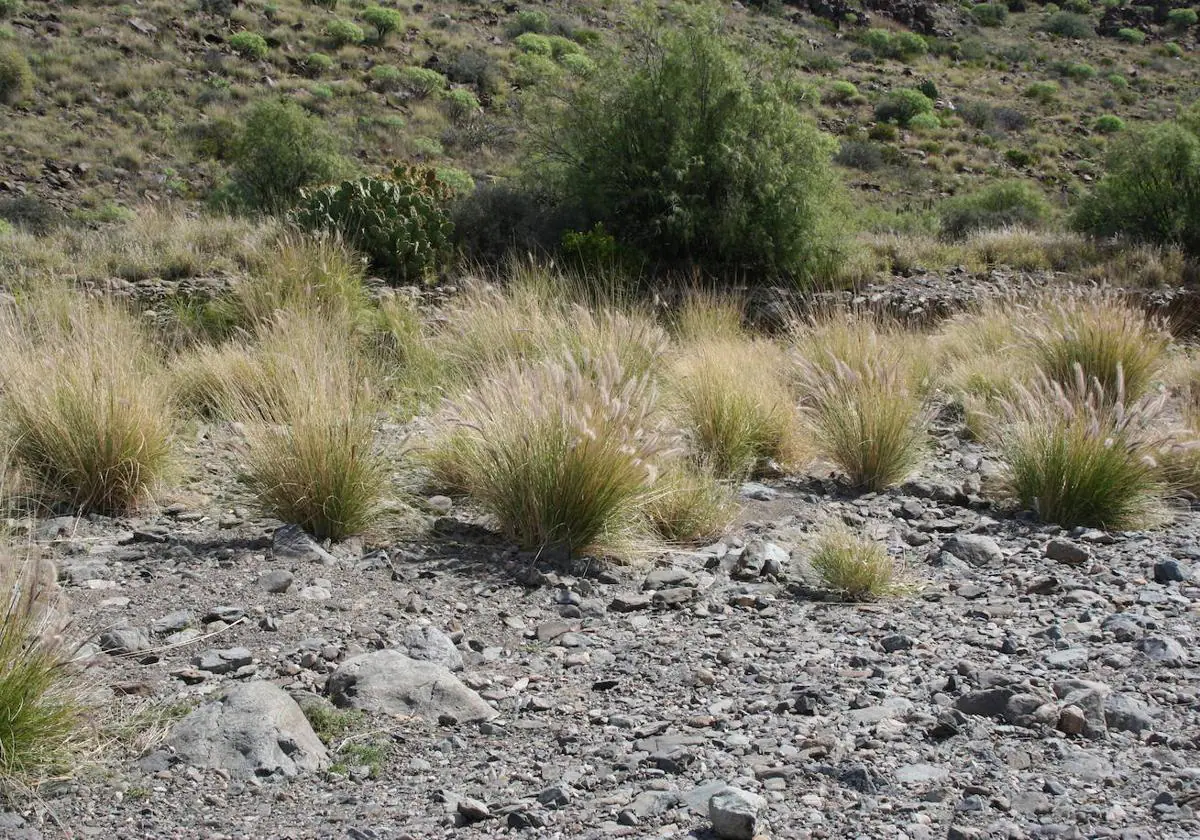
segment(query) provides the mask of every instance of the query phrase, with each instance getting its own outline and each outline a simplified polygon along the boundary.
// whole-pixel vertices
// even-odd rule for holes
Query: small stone
[[[609,609],[615,612],[625,613],[648,609],[653,603],[651,594],[635,593],[625,595],[619,595],[615,597],[609,605]]]
[[[1154,579],[1157,583],[1164,584],[1175,582],[1183,582],[1188,580],[1188,573],[1185,567],[1178,560],[1173,559],[1169,559],[1154,563],[1153,573]]]
[[[259,583],[268,593],[277,594],[281,594],[285,593],[292,587],[294,580],[294,576],[292,572],[280,569],[264,572],[259,579]]]
[[[1087,720],[1082,709],[1074,705],[1067,705],[1060,712],[1057,728],[1061,731],[1070,735],[1081,735],[1087,727]]]
[[[722,840],[753,840],[759,829],[759,815],[765,803],[761,796],[733,787],[728,787],[709,798],[709,817],[712,823],[713,832]]]
[[[1045,556],[1049,559],[1069,565],[1078,566],[1088,563],[1091,559],[1091,553],[1085,548],[1079,546],[1069,540],[1061,538],[1055,538],[1048,543],[1045,549]]]
[[[911,649],[913,646],[913,640],[909,637],[903,634],[894,634],[883,638],[880,642],[882,648],[889,653]]]
[[[492,819],[492,813],[486,804],[478,800],[470,798],[463,798],[458,801],[457,810],[464,818],[471,822],[475,822]]]
[[[682,587],[695,587],[697,582],[695,576],[687,570],[679,567],[671,567],[663,569],[655,569],[648,574],[643,583],[643,590],[651,591]]]
[[[429,497],[426,502],[427,507],[433,512],[444,516],[449,514],[453,507],[453,503],[452,499],[444,495],[436,495]]]
[[[150,628],[151,632],[157,635],[164,635],[182,631],[190,627],[195,621],[194,617],[189,611],[181,610],[171,613],[151,623]]]
[[[1137,647],[1149,660],[1170,667],[1180,667],[1187,661],[1187,653],[1180,643],[1173,638],[1161,636],[1148,636],[1138,642]]]
[[[323,586],[313,585],[304,587],[298,594],[300,598],[307,600],[320,601],[328,600],[333,597],[329,589]]]
[[[564,807],[572,801],[575,793],[574,789],[567,785],[556,785],[543,790],[538,794],[537,799],[539,803],[551,808],[559,808]]]
[[[244,666],[252,664],[253,658],[251,651],[243,647],[235,647],[230,649],[206,651],[192,658],[191,664],[200,669],[215,674],[228,673]]]
[[[942,543],[941,550],[974,567],[999,566],[1003,564],[1004,559],[1002,551],[996,542],[991,538],[983,535],[965,534],[955,534]]]
[[[318,544],[297,525],[285,525],[275,530],[272,539],[272,553],[276,560],[283,560],[301,563],[311,563],[332,564],[336,563],[336,559]]]
[[[112,628],[102,633],[99,639],[100,650],[115,656],[132,654],[149,650],[152,644],[146,631],[141,628],[127,627]]]

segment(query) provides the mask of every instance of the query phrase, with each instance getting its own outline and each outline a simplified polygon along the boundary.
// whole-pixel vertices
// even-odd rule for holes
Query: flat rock
[[[997,543],[991,538],[983,535],[967,534],[957,534],[950,537],[943,542],[941,550],[974,567],[1001,566],[1005,560],[1003,554]]]
[[[272,555],[276,560],[303,563],[333,564],[337,562],[335,557],[323,548],[309,535],[297,525],[285,525],[275,530],[272,539]]]
[[[1091,559],[1091,551],[1067,539],[1061,538],[1054,538],[1048,543],[1044,553],[1047,558],[1067,565],[1080,566],[1088,563]]]
[[[497,716],[497,712],[474,691],[465,686],[445,667],[435,663],[412,659],[396,650],[386,649],[353,657],[347,660],[329,677],[327,689],[329,697],[337,706],[393,715],[416,716],[433,723],[451,720],[460,723],[489,720]]]
[[[463,671],[464,664],[462,656],[450,638],[438,628],[431,626],[412,626],[404,634],[404,644],[408,656],[413,659],[434,663],[443,666],[451,671]]]
[[[264,572],[259,578],[259,584],[266,592],[274,594],[282,594],[287,592],[292,586],[294,582],[294,574],[288,570],[278,569]]]
[[[270,682],[254,681],[235,686],[220,700],[200,706],[174,726],[166,743],[182,761],[195,767],[221,769],[236,777],[292,776],[326,767],[330,761],[327,750],[315,733],[298,705],[287,693]]]

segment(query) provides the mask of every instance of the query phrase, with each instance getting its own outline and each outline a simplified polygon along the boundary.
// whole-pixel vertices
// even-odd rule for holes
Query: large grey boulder
[[[461,683],[446,667],[432,662],[415,660],[395,650],[385,649],[353,657],[345,661],[330,677],[327,684],[327,693],[335,705],[391,715],[416,716],[431,722],[472,722],[492,719],[499,714],[476,693]]]
[[[290,777],[326,767],[329,763],[329,754],[295,701],[284,691],[270,682],[254,681],[235,686],[219,700],[202,705],[175,725],[166,743],[181,760],[196,767],[222,769],[237,777],[282,775]]]
[[[1003,553],[998,545],[992,538],[983,535],[965,534],[958,534],[950,537],[944,541],[941,550],[972,566],[979,567],[991,566],[996,567],[1002,566],[1004,561]]]

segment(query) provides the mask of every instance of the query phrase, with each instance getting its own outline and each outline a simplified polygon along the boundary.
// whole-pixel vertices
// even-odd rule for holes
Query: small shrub
[[[381,43],[385,41],[388,35],[400,29],[404,24],[403,16],[398,10],[380,6],[371,6],[364,10],[361,15],[362,20],[376,30],[377,41]]]
[[[23,8],[23,0],[0,0],[0,18],[15,16]]]
[[[1001,3],[982,3],[971,8],[971,15],[977,24],[987,27],[995,27],[1002,26],[1007,19],[1009,10],[1007,6]]]
[[[1146,34],[1140,30],[1131,28],[1122,28],[1117,31],[1118,39],[1127,43],[1134,44],[1142,44],[1146,38]]]
[[[1033,99],[1042,104],[1048,104],[1054,102],[1057,98],[1059,87],[1056,83],[1048,81],[1031,83],[1025,90],[1023,95],[1028,98]]]
[[[979,130],[985,130],[993,126],[995,121],[993,108],[989,103],[980,101],[968,101],[961,103],[958,107],[957,113],[967,125]]]
[[[935,105],[929,98],[919,91],[911,88],[902,88],[891,92],[875,107],[875,118],[881,122],[893,122],[906,127],[911,119],[921,114],[932,114]]]
[[[399,83],[413,95],[421,98],[432,96],[445,90],[448,83],[446,77],[435,70],[414,66],[410,66],[400,69]]]
[[[827,89],[823,98],[825,102],[832,104],[839,104],[851,101],[859,96],[859,92],[857,88],[852,82],[842,80],[832,82]]]
[[[756,473],[765,461],[774,461],[785,468],[798,466],[805,454],[797,415],[782,372],[783,361],[778,348],[764,341],[712,338],[691,344],[671,368],[669,392],[677,421],[684,430],[697,461],[721,478],[742,478]]]
[[[655,483],[653,490],[642,505],[642,513],[655,533],[662,539],[676,544],[691,544],[702,543],[716,538],[729,526],[737,507],[729,489],[717,481],[712,474],[683,463],[676,462],[669,465]]]
[[[826,529],[818,538],[809,563],[822,585],[840,594],[849,601],[872,600],[898,591],[896,564],[888,555],[885,547],[877,541],[855,535],[843,526]]]
[[[350,21],[336,19],[328,22],[325,28],[325,34],[332,45],[336,48],[352,45],[360,44],[366,39],[362,28]]]
[[[281,99],[267,99],[251,105],[231,150],[230,157],[233,166],[232,197],[246,207],[270,211],[286,209],[305,186],[331,180],[345,167],[333,140],[317,118],[309,114],[297,103]]]
[[[833,159],[837,164],[866,172],[876,171],[885,165],[883,150],[878,143],[868,141],[844,140],[841,144],[837,153]]]
[[[901,31],[894,35],[892,40],[894,56],[903,60],[909,60],[926,54],[929,50],[927,41],[919,34],[908,31]]]
[[[444,65],[439,65],[438,69],[451,81],[457,84],[469,86],[485,94],[495,94],[501,90],[503,75],[494,58],[482,49],[470,48],[452,55]]]
[[[523,10],[517,12],[509,29],[509,35],[514,38],[526,33],[533,33],[544,34],[550,30],[550,19],[548,14],[542,11],[534,10]]]
[[[908,121],[908,127],[914,131],[923,132],[932,131],[941,128],[941,122],[936,115],[928,112],[923,114],[917,114]]]
[[[570,55],[578,55],[582,53],[582,49],[580,45],[569,39],[558,35],[553,35],[548,37],[552,52],[552,57],[557,61],[561,61],[566,57]]]
[[[691,289],[686,295],[679,307],[670,317],[669,324],[673,335],[683,344],[702,343],[706,341],[728,341],[734,344],[747,336],[743,322],[745,318],[744,306],[738,298],[725,293],[700,289]]]
[[[311,75],[316,76],[322,75],[330,71],[334,65],[334,61],[327,55],[320,53],[311,53],[304,61],[305,70]]]
[[[229,38],[229,47],[242,56],[249,59],[262,60],[269,54],[269,47],[264,37],[254,32],[240,31]]]
[[[1094,383],[1107,395],[1119,394],[1126,401],[1138,400],[1150,390],[1152,382],[1162,368],[1169,343],[1168,336],[1159,324],[1149,320],[1144,313],[1110,296],[1077,298],[1046,307],[1039,317],[1026,319],[1022,331],[1025,343],[1033,361],[1046,377],[1068,391],[1076,384],[1078,368],[1088,389]]]
[[[1022,180],[1005,180],[993,183],[975,192],[943,201],[940,210],[942,230],[946,235],[958,238],[977,230],[1018,226],[1036,229],[1048,220],[1051,210],[1050,205],[1034,183]]]
[[[0,405],[4,434],[12,448],[12,459],[34,500],[72,512],[127,513],[169,469],[172,446],[171,415],[164,383],[150,341],[138,320],[115,304],[45,294],[4,314],[0,327],[0,383],[4,397]]]
[[[1056,36],[1069,39],[1089,39],[1095,34],[1090,18],[1085,15],[1066,11],[1052,13],[1040,27],[1045,31]]]
[[[574,76],[585,78],[590,77],[597,69],[597,65],[592,59],[585,55],[581,54],[566,54],[560,59],[560,63],[563,68]]]
[[[0,42],[0,105],[17,105],[28,99],[33,93],[34,76],[28,62],[22,53],[13,47]]]
[[[1198,17],[1197,10],[1190,8],[1176,8],[1170,10],[1167,14],[1167,21],[1170,26],[1176,29],[1186,29],[1193,26],[1197,23]]]
[[[456,88],[446,93],[443,99],[443,105],[449,118],[454,122],[461,122],[476,114],[480,111],[480,103],[472,92],[463,88]]]
[[[549,57],[532,53],[523,53],[517,57],[513,74],[513,80],[520,88],[531,88],[554,82],[560,78],[560,67]]]
[[[392,65],[379,64],[371,68],[370,74],[372,82],[379,88],[383,90],[393,90],[400,84],[400,70]]]
[[[1162,418],[1162,396],[1127,404],[1119,386],[1116,393],[1104,391],[1097,383],[1085,384],[1081,370],[1073,380],[1073,395],[1066,392],[1061,384],[1044,379],[1005,406],[1005,419],[996,425],[993,440],[1005,462],[1004,489],[1028,509],[1034,510],[1041,520],[1067,527],[1081,526],[1117,529],[1141,528],[1160,519],[1164,484],[1152,456],[1163,446],[1162,436],[1154,430]]]
[[[553,55],[553,48],[550,40],[547,36],[528,32],[519,36],[514,40],[514,44],[523,52],[550,57]]]
[[[572,553],[584,550],[619,548],[653,487],[653,463],[668,444],[653,428],[654,394],[647,381],[628,378],[611,355],[586,372],[573,363],[546,362],[523,365],[514,361],[500,368],[455,406],[452,421],[458,435],[435,459],[436,469],[453,483],[461,485],[477,503],[497,519],[507,536],[527,548],[560,547]]]
[[[70,772],[72,750],[81,740],[81,730],[85,726],[80,699],[82,695],[71,671],[71,654],[62,643],[60,631],[65,606],[59,597],[52,564],[32,556],[19,557],[12,547],[0,547],[0,591],[5,594],[0,614],[0,746],[0,782],[9,794],[13,788],[28,789],[49,776]]]
[[[838,358],[831,363],[802,362],[801,375],[806,384],[805,415],[818,453],[841,469],[853,487],[869,491],[879,491],[903,481],[921,461],[926,449],[930,417],[923,398],[914,391],[907,374],[901,366],[869,361],[857,364],[857,371]]]
[[[1107,114],[1097,118],[1093,124],[1093,130],[1098,133],[1107,135],[1122,132],[1125,128],[1125,123],[1121,118],[1115,115]]]
[[[368,255],[375,267],[402,281],[417,281],[429,278],[447,253],[453,231],[449,213],[450,190],[437,178],[436,171],[427,167],[397,167],[388,178],[368,176],[302,193],[300,203],[291,216],[304,229],[335,232]]]
[[[447,188],[450,198],[469,194],[475,189],[475,183],[470,173],[461,169],[440,166],[435,169],[436,178]]]
[[[241,476],[264,514],[301,527],[317,538],[337,540],[363,533],[377,521],[387,476],[386,467],[374,444],[375,407],[366,384],[368,372],[351,345],[344,325],[312,313],[280,313],[273,328],[277,344],[264,361],[276,386],[277,399],[266,402],[247,400],[234,411],[246,421],[245,466]]]

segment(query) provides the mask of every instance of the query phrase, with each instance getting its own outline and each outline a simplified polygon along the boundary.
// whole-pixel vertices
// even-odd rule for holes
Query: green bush
[[[907,61],[927,53],[929,48],[924,38],[918,34],[906,31],[894,33],[881,29],[870,29],[861,36],[861,42],[877,56]]]
[[[350,21],[335,19],[326,24],[325,33],[330,42],[336,47],[340,47],[362,43],[365,39],[365,34],[362,28]]]
[[[567,38],[556,35],[548,36],[548,41],[551,47],[552,55],[555,60],[560,60],[566,56],[580,54],[583,50],[578,44]]]
[[[922,113],[911,118],[908,123],[909,128],[920,132],[936,130],[941,127],[941,122],[937,116],[931,113]]]
[[[421,281],[431,276],[448,253],[453,229],[449,214],[450,190],[429,167],[397,167],[388,178],[366,176],[302,193],[299,205],[292,213],[292,220],[302,228],[336,232],[369,257],[374,267],[401,281]]]
[[[514,40],[514,44],[523,52],[549,57],[553,55],[553,47],[549,38],[544,35],[532,33],[523,33]]]
[[[971,10],[972,17],[979,25],[987,27],[995,27],[1002,26],[1007,19],[1009,8],[1001,3],[984,3],[974,6]]]
[[[230,37],[229,42],[230,47],[241,56],[250,59],[260,60],[266,57],[269,52],[268,44],[262,36],[256,33],[245,31],[241,31]]]
[[[396,9],[378,6],[371,6],[364,10],[361,15],[363,21],[375,28],[378,42],[383,42],[389,34],[401,28],[404,22],[402,14]]]
[[[400,69],[400,84],[416,97],[428,97],[445,90],[448,83],[446,77],[435,70],[414,66],[410,66]]]
[[[1065,11],[1085,16],[1089,15],[1092,10],[1091,0],[1064,0],[1061,6]]]
[[[889,93],[875,108],[875,118],[881,122],[893,122],[906,127],[911,119],[921,114],[932,114],[935,104],[926,96],[918,90],[907,88],[902,88]]]
[[[1115,115],[1108,114],[1100,116],[1096,119],[1093,125],[1093,130],[1101,134],[1113,134],[1124,130],[1125,124],[1121,118]]]
[[[401,76],[401,70],[391,65],[381,64],[373,66],[370,72],[370,76],[373,83],[380,88],[386,90],[393,90],[400,84]]]
[[[23,5],[22,0],[0,0],[0,17],[7,17],[16,15],[21,9]]]
[[[686,29],[652,34],[643,49],[621,66],[612,64],[566,95],[566,105],[550,135],[549,161],[536,160],[536,173],[550,172],[561,200],[581,211],[584,230],[601,222],[622,244],[655,256],[667,264],[691,264],[715,271],[746,271],[764,279],[783,275],[806,281],[829,269],[842,256],[831,207],[839,193],[830,159],[835,144],[792,106],[778,88],[756,74],[752,76],[712,26],[697,25]]]
[[[324,129],[319,119],[309,114],[297,102],[281,99],[266,99],[251,106],[230,151],[233,166],[230,198],[247,208],[273,212],[285,209],[293,202],[302,188],[336,178],[345,167],[334,140]]]
[[[560,68],[550,57],[533,53],[523,53],[516,58],[513,79],[517,86],[524,88],[537,86],[543,83],[558,79],[560,75]]]
[[[474,179],[467,171],[451,167],[436,167],[436,175],[438,180],[447,187],[451,196],[456,197],[469,194],[474,190],[475,184]]]
[[[514,38],[525,33],[546,33],[550,27],[550,19],[547,13],[534,10],[525,10],[517,13],[514,20],[509,29],[510,36]]]
[[[480,103],[472,92],[464,88],[457,88],[448,92],[443,99],[443,104],[447,114],[453,122],[461,122],[480,111]]]
[[[853,83],[843,80],[837,80],[830,84],[823,98],[825,102],[832,104],[837,104],[851,101],[859,95],[859,91]]]
[[[312,53],[304,61],[306,71],[312,75],[317,76],[324,74],[333,68],[334,64],[333,60],[327,55],[320,53]]]
[[[12,47],[0,43],[0,104],[17,105],[32,96],[34,79],[32,71],[24,55]]]
[[[1140,30],[1131,28],[1120,28],[1117,33],[1118,39],[1131,44],[1140,44],[1144,42],[1146,38],[1146,34]]]
[[[596,70],[596,63],[589,57],[580,53],[568,53],[560,58],[560,63],[563,68],[573,75],[585,78],[592,75]]]
[[[1137,241],[1181,246],[1192,255],[1200,254],[1200,139],[1189,124],[1194,118],[1185,117],[1179,121],[1124,132],[1113,143],[1103,176],[1092,191],[1081,201],[1073,218],[1073,225],[1080,231],[1103,237],[1124,236]]]
[[[1059,87],[1056,83],[1048,81],[1031,83],[1024,91],[1024,96],[1033,99],[1042,104],[1048,104],[1056,100],[1059,91]]]
[[[1185,29],[1195,25],[1198,19],[1198,15],[1195,9],[1189,8],[1177,8],[1169,11],[1167,15],[1167,21],[1173,27],[1179,29]]]
[[[1043,30],[1059,37],[1073,39],[1085,39],[1090,38],[1095,34],[1090,18],[1084,15],[1065,11],[1060,11],[1050,15],[1042,25]]]
[[[995,182],[975,192],[945,200],[940,207],[942,231],[950,237],[961,237],[976,230],[1016,226],[1035,228],[1042,226],[1050,217],[1050,205],[1034,183],[1022,180],[1005,180]]]

